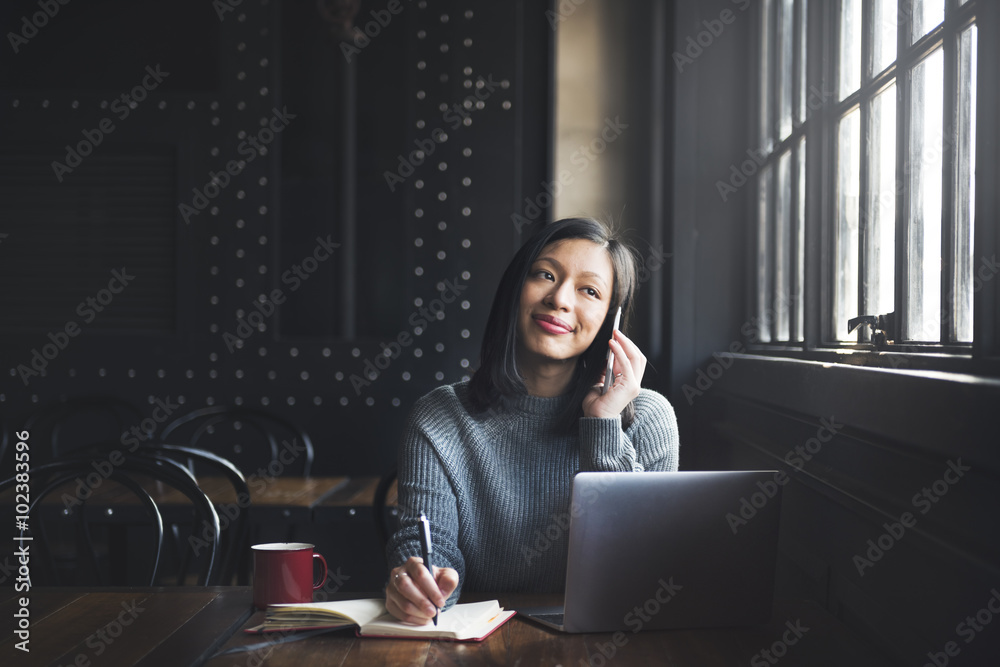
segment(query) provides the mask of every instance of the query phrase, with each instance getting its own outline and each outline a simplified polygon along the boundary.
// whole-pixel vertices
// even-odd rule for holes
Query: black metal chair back
[[[393,485],[397,480],[397,467],[394,463],[382,476],[375,489],[373,500],[373,512],[376,532],[380,540],[381,548],[384,553],[389,537],[398,529],[398,517],[387,508],[388,497]]]
[[[211,452],[187,446],[161,443],[156,443],[141,448],[137,451],[171,459],[185,466],[190,472],[203,474],[207,471],[222,474],[232,486],[236,503],[220,505],[220,523],[223,552],[219,580],[224,585],[231,584],[235,575],[239,575],[238,584],[248,584],[249,560],[248,528],[251,509],[249,485],[243,474],[232,462]],[[186,555],[182,561],[181,576],[186,574],[188,560],[193,550],[183,550]]]
[[[210,498],[219,514],[221,559],[216,583],[229,585],[239,570],[242,584],[248,583],[248,574],[250,494],[248,483],[242,472],[231,462],[211,452],[188,446],[154,442],[129,451],[129,455],[167,459],[182,466],[193,476],[220,475],[225,478],[232,488],[235,503],[224,503],[219,499]],[[210,526],[202,525],[199,533],[187,533],[180,524],[168,522],[166,528],[171,538],[169,542],[176,564],[177,584],[182,585],[187,579],[191,563],[203,547]],[[122,451],[122,444],[114,442],[94,443],[77,451],[100,460],[108,460]]]
[[[164,519],[162,509],[153,496],[163,491],[164,486],[175,490],[190,500],[191,534],[207,526],[205,552],[197,582],[200,586],[218,584],[221,561],[218,557],[220,525],[217,512],[186,467],[169,459],[142,454],[134,455],[119,451],[114,457],[104,460],[86,456],[71,457],[33,467],[31,471],[31,491],[27,525],[41,562],[42,581],[34,580],[32,585],[98,584],[156,585],[162,572]],[[148,571],[131,582],[122,564],[134,565],[132,555],[144,550],[150,561]],[[153,548],[139,549],[124,534],[129,526],[145,528],[138,533],[152,533]],[[72,576],[70,581],[58,571],[56,553],[62,550],[69,550]],[[75,535],[68,543],[48,528],[66,527],[65,521],[70,521]],[[16,475],[0,483],[0,496],[10,490],[20,492]],[[94,528],[98,523],[105,524],[109,538],[103,546],[98,544]],[[136,505],[122,502],[130,495],[138,499],[142,512],[135,513]],[[62,506],[49,500],[54,493],[60,491]],[[87,580],[84,563],[89,564],[93,577]],[[103,486],[109,479],[121,486]],[[146,536],[140,534],[135,542]]]
[[[98,441],[119,440],[123,434],[132,428],[140,426],[143,420],[143,414],[136,406],[124,399],[114,396],[96,395],[63,398],[35,409],[25,418],[23,429],[30,431],[32,439],[32,453],[46,460],[54,460],[73,453],[75,449]]]
[[[314,458],[313,444],[308,434],[283,417],[259,409],[239,406],[209,406],[178,417],[163,429],[160,439],[166,442],[184,442],[192,446],[207,449],[235,463],[249,478],[252,474],[275,476],[291,473],[295,475],[309,476]]]

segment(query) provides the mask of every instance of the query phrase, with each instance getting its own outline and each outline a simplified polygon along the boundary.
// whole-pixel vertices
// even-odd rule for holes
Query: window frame
[[[823,91],[822,107],[808,110],[802,124],[794,123],[792,135],[770,148],[761,133],[762,75],[758,70],[752,78],[752,101],[758,112],[751,115],[750,134],[767,154],[761,173],[770,165],[775,172],[786,143],[806,139],[805,201],[804,331],[802,341],[761,342],[747,339],[745,348],[752,353],[889,368],[983,372],[1000,375],[997,332],[1000,313],[997,302],[999,276],[973,292],[973,342],[894,343],[879,351],[865,334],[857,342],[832,340],[835,238],[837,133],[840,119],[853,107],[861,107],[861,184],[858,206],[866,207],[871,100],[892,83],[896,83],[896,180],[902,182],[896,193],[894,311],[897,315],[890,339],[900,340],[905,287],[906,255],[905,214],[910,179],[899,171],[908,149],[909,115],[909,82],[914,65],[940,46],[945,59],[944,96],[952,102],[944,105],[942,128],[955,126],[957,101],[958,53],[961,35],[974,22],[977,26],[977,62],[984,63],[999,50],[989,42],[998,32],[1000,9],[978,0],[946,0],[945,21],[911,44],[912,10],[898,23],[896,59],[880,72],[873,72],[871,21],[866,21],[862,37],[862,75],[860,89],[837,101],[841,2],[827,2],[809,1],[806,29],[806,89]],[[997,175],[997,152],[988,148],[998,135],[995,119],[985,114],[998,97],[997,77],[981,65],[977,70],[975,158],[976,192],[972,219],[975,249],[971,257],[973,272],[998,246],[998,232],[988,222],[988,211],[996,211],[996,195],[983,187]],[[747,213],[754,231],[749,240],[748,294],[749,322],[758,322],[764,313],[757,291],[760,221],[757,197],[760,185],[757,175]],[[943,240],[942,255],[950,258],[954,233],[954,168],[950,166],[959,147],[957,141],[944,141],[942,181]],[[760,64],[764,3],[759,3],[751,41],[752,61]],[[863,237],[858,239],[859,315],[880,314],[866,312],[862,274],[866,253]],[[771,57],[770,118],[776,120],[775,104],[780,103],[776,57]],[[952,279],[940,280],[942,312],[951,299]],[[945,341],[951,317],[939,317],[941,340]],[[778,205],[776,189],[772,182],[768,195],[770,210]],[[863,0],[863,16],[873,13],[873,0]],[[774,274],[773,242],[769,241],[771,266],[765,271]],[[768,226],[772,229],[777,218],[772,211]],[[793,85],[799,90],[799,79],[793,71]],[[798,36],[792,52],[799,54]],[[779,22],[775,16],[771,29]]]

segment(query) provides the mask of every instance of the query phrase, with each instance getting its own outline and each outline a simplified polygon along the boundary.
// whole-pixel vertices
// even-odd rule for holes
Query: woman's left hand
[[[583,400],[584,417],[612,418],[619,416],[629,402],[638,396],[646,362],[646,358],[632,341],[620,331],[614,331],[609,346],[614,355],[612,375],[612,385],[605,394],[601,394],[607,365],[601,368],[599,380]]]

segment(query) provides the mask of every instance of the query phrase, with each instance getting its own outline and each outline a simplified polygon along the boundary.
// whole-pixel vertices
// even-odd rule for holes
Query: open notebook
[[[514,615],[515,611],[505,611],[496,600],[474,603],[458,604],[440,614],[437,626],[431,623],[421,626],[405,624],[397,620],[387,612],[383,598],[291,604],[268,605],[265,623],[246,630],[251,633],[291,631],[358,626],[358,635],[372,637],[403,637],[460,641],[481,641]]]

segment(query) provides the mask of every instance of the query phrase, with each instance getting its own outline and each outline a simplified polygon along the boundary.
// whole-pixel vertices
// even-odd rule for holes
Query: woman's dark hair
[[[571,383],[572,398],[558,425],[561,431],[574,432],[583,413],[582,401],[595,383],[596,376],[604,366],[617,306],[622,305],[622,316],[619,328],[627,334],[637,280],[637,262],[633,251],[617,230],[597,220],[588,218],[568,218],[545,225],[532,235],[516,253],[501,278],[491,308],[482,344],[479,367],[470,380],[469,391],[473,408],[480,411],[496,406],[502,398],[526,393],[526,388],[517,366],[517,330],[520,299],[523,285],[533,263],[550,244],[569,239],[586,239],[606,248],[613,267],[614,283],[606,319],[592,343],[579,359]],[[622,412],[622,425],[625,429],[633,420],[636,412],[631,401]]]

